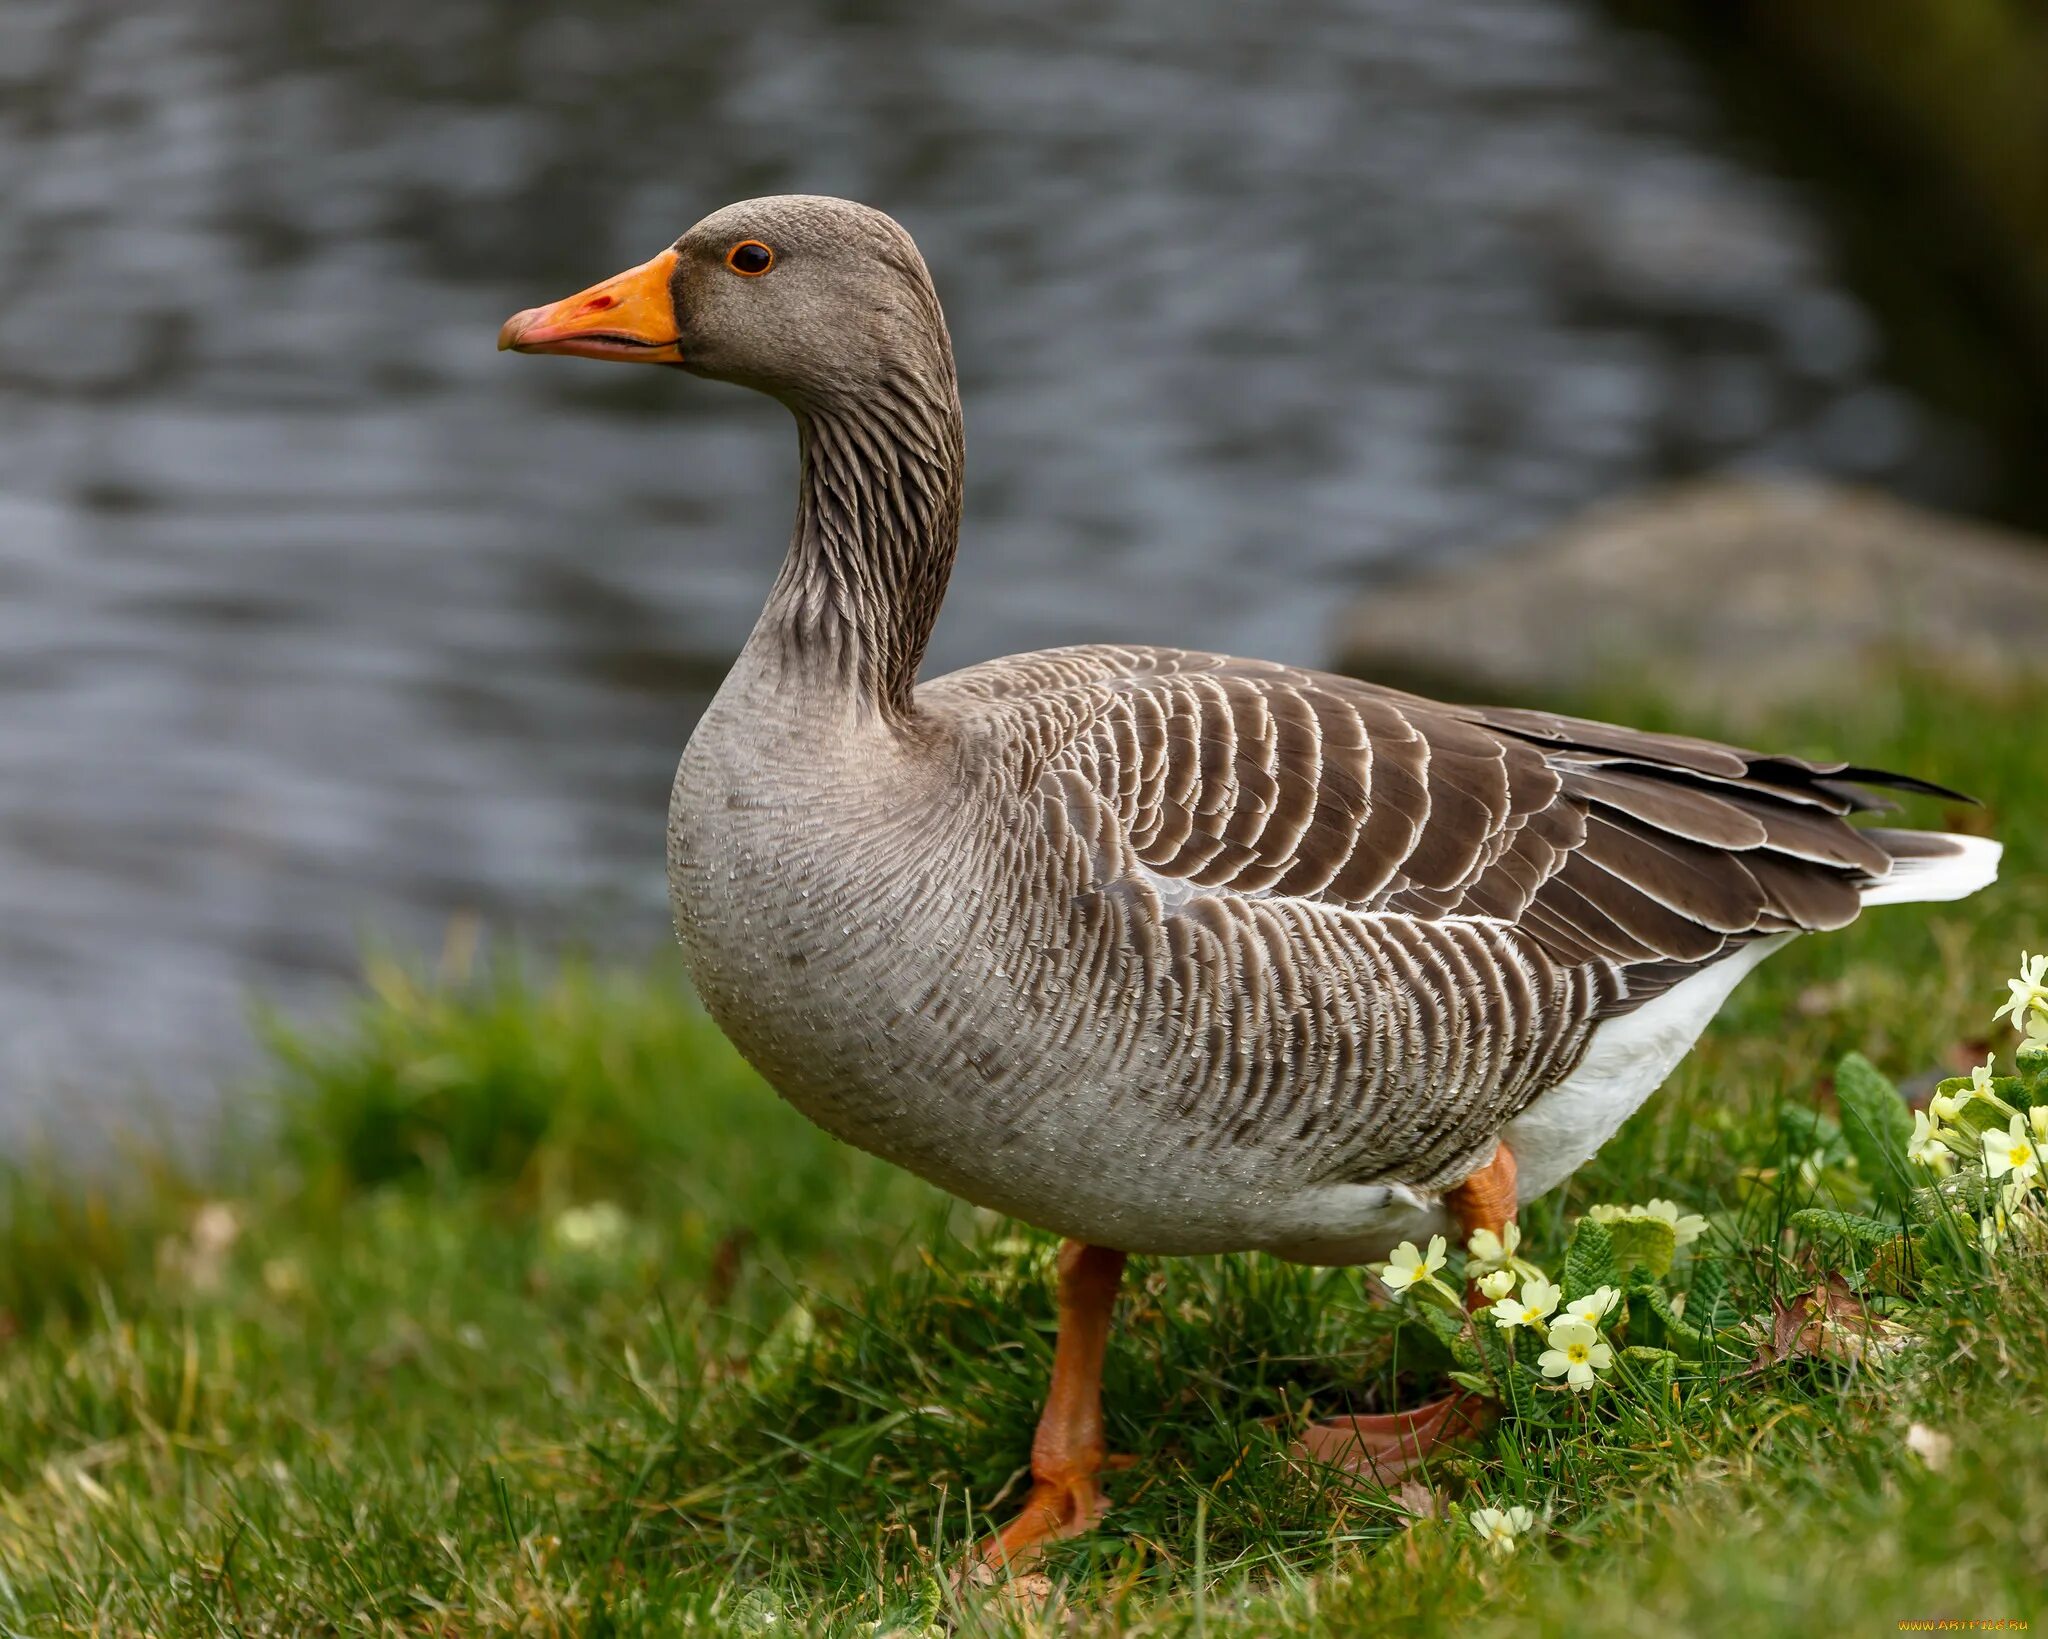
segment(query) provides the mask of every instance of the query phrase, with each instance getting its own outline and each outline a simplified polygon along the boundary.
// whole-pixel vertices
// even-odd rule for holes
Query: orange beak
[[[498,336],[498,349],[532,353],[551,353],[634,362],[680,364],[682,359],[670,280],[679,258],[672,248],[648,261],[554,304],[521,311],[505,322]]]

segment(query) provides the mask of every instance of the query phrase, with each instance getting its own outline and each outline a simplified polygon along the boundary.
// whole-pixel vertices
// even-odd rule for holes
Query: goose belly
[[[1315,1184],[1306,1176],[1317,1157],[1286,1145],[1220,1144],[1201,1119],[1178,1112],[1172,1062],[1184,1043],[1099,1019],[1080,1023],[1046,1000],[1044,963],[1033,972],[1012,928],[991,928],[969,883],[886,872],[849,874],[848,857],[820,858],[730,827],[679,849],[671,878],[681,942],[698,991],[711,1016],[777,1092],[822,1128],[971,1202],[1061,1234],[1137,1252],[1190,1254],[1264,1248],[1316,1262],[1353,1262],[1441,1223],[1435,1195],[1394,1184]]]
[[[1139,1253],[1190,1254],[1266,1249],[1314,1262],[1353,1262],[1442,1224],[1436,1196],[1395,1184],[1319,1186],[1301,1177],[1300,1159],[1269,1150],[1191,1143],[1189,1127],[1164,1110],[1162,1089],[1091,1052],[999,1028],[1013,1016],[999,975],[977,975],[970,957],[953,963],[945,999],[908,994],[889,983],[800,997],[770,987],[762,969],[717,962],[696,966],[697,984],[714,1019],[781,1096],[830,1133],[973,1203],[1059,1234]]]

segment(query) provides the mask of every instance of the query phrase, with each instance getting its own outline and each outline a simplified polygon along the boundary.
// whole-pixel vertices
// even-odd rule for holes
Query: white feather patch
[[[1529,1105],[1501,1134],[1517,1161],[1519,1199],[1526,1202],[1556,1186],[1589,1159],[1670,1075],[1743,977],[1796,935],[1784,934],[1752,943],[1725,959],[1691,975],[1636,1010],[1597,1026],[1585,1056],[1571,1075]]]
[[[2004,846],[1993,839],[1950,833],[1944,839],[1954,851],[1937,857],[1898,859],[1889,874],[1863,891],[1863,903],[1868,906],[1902,903],[1954,901],[1968,896],[1996,881]]]

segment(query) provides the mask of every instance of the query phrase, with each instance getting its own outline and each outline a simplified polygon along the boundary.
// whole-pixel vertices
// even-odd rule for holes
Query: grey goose
[[[1005,657],[922,682],[917,675],[956,554],[964,439],[949,335],[928,269],[908,234],[882,212],[835,198],[784,195],[717,210],[645,265],[505,323],[501,348],[661,364],[769,393],[794,414],[801,456],[793,536],[763,613],[681,757],[669,815],[668,870],[680,945],[708,1012],[778,1092],[825,1129],[966,1199],[1063,1235],[1055,1365],[1024,1509],[983,1551],[1011,1562],[1092,1525],[1103,1509],[1100,1368],[1125,1255],[1258,1251],[1321,1264],[1356,1264],[1407,1238],[1494,1228],[1567,1177],[1663,1082],[1743,975],[1796,934],[1843,927],[1868,904],[1961,898],[1996,876],[1996,842],[1851,824],[1884,790],[1954,795],[1910,777],[1528,711],[1457,706],[1287,665],[1158,648],[1087,646]],[[1450,1431],[1446,1401],[1329,1427],[1372,1452],[1414,1453]]]

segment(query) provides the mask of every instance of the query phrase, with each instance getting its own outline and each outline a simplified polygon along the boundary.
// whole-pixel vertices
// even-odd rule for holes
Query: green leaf
[[[1650,1287],[1633,1283],[1641,1276],[1639,1271],[1632,1273],[1630,1289],[1625,1300],[1625,1307],[1618,1318],[1610,1322],[1610,1330],[1616,1333],[1624,1333],[1630,1338],[1641,1339],[1649,1335],[1649,1326],[1653,1316],[1649,1297]]]
[[[1875,1247],[1896,1239],[1899,1234],[1898,1224],[1865,1215],[1820,1208],[1809,1208],[1792,1213],[1789,1220],[1792,1226],[1811,1237],[1834,1236],[1867,1247]]]
[[[1694,1317],[1694,1323],[1701,1327],[1710,1326],[1726,1295],[1729,1277],[1727,1263],[1718,1259],[1695,1260],[1687,1301],[1687,1312]]]
[[[2015,1051],[2015,1062],[2028,1094],[2030,1105],[2041,1102],[2048,1097],[2048,1041],[2030,1038]]]
[[[1667,1219],[1648,1217],[1631,1217],[1608,1221],[1602,1226],[1608,1231],[1617,1267],[1625,1274],[1641,1269],[1656,1278],[1668,1274],[1674,1261],[1677,1244],[1675,1226]]]
[[[1656,1318],[1668,1343],[1689,1358],[1696,1358],[1707,1343],[1705,1334],[1677,1313],[1669,1295],[1660,1288],[1651,1288],[1646,1294],[1650,1311]]]
[[[1563,1264],[1561,1283],[1566,1303],[1585,1296],[1602,1286],[1620,1287],[1622,1279],[1609,1226],[1589,1217],[1581,1217]]]
[[[1680,1322],[1699,1333],[1702,1346],[1716,1334],[1716,1326],[1725,1326],[1737,1313],[1737,1306],[1729,1294],[1729,1265],[1715,1257],[1692,1266],[1692,1285],[1686,1289],[1686,1314]]]
[[[1469,1371],[1480,1369],[1485,1363],[1474,1342],[1466,1318],[1455,1316],[1443,1309],[1430,1304],[1419,1309],[1419,1317],[1427,1328],[1448,1350],[1457,1366]]]
[[[1908,1108],[1896,1087],[1859,1053],[1850,1053],[1841,1060],[1836,1072],[1836,1093],[1842,1112],[1842,1128],[1863,1177],[1882,1204],[1901,1206],[1914,1184],[1905,1167],[1905,1150],[1914,1126]]]
[[[1449,1380],[1474,1393],[1490,1399],[1497,1397],[1497,1384],[1482,1373],[1460,1370],[1453,1370],[1447,1374]]]

